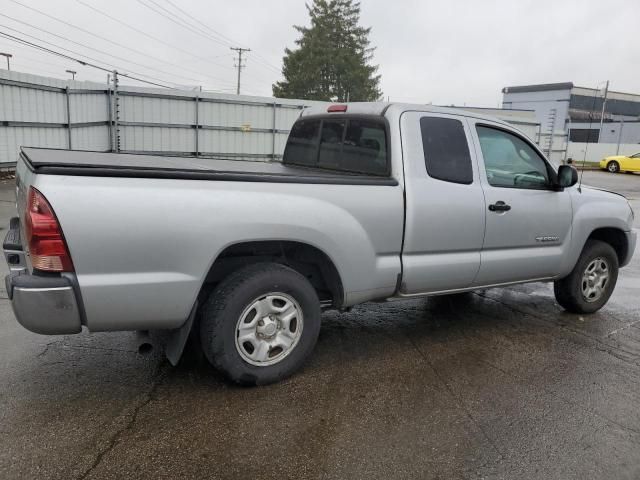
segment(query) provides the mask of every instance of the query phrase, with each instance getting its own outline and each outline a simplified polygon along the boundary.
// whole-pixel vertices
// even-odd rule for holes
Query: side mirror
[[[558,186],[562,188],[570,187],[574,185],[578,182],[578,174],[577,170],[573,167],[569,165],[561,165],[558,169]]]

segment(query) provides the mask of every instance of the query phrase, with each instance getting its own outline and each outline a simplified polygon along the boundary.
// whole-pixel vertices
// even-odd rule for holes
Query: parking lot
[[[533,284],[457,295],[359,306],[349,313],[326,312],[314,356],[301,373],[279,384],[251,389],[229,385],[205,363],[192,355],[173,369],[159,351],[141,356],[132,333],[47,337],[29,333],[16,323],[4,290],[0,296],[0,479],[34,478],[418,478],[640,478],[640,256],[637,252],[630,266],[622,270],[615,293],[606,307],[590,317],[565,313],[555,302],[551,284]],[[618,191],[630,198],[636,212],[636,227],[640,226],[640,176],[586,171],[583,183]],[[0,187],[0,225],[6,225],[13,214],[13,184],[6,180]]]

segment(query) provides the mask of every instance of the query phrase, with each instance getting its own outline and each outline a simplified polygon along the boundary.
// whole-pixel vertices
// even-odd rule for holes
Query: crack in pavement
[[[606,421],[619,427],[624,430],[634,434],[640,436],[640,430],[624,425],[595,410],[590,409],[584,406],[584,405],[564,396],[561,394],[547,387],[542,386],[542,390],[547,393],[571,404],[582,410],[586,413],[599,417]],[[476,360],[492,368],[513,379],[520,381],[527,381],[519,376],[509,372],[482,358],[477,355],[472,355]],[[636,443],[640,443],[638,440]]]
[[[73,349],[81,349],[90,350],[111,352],[128,353],[133,353],[138,354],[138,351],[134,349],[122,349],[102,347],[86,345],[77,345],[66,343],[64,339],[59,340],[55,340],[45,344],[45,349],[37,355],[38,357],[42,356],[46,354],[50,347],[56,344],[60,344],[61,347]]]
[[[640,320],[636,320],[610,332],[604,337],[609,338],[612,336],[622,331],[632,327],[637,324],[640,323]],[[622,323],[626,323],[616,318],[615,316],[610,314],[611,317],[621,322]]]
[[[138,354],[138,351],[134,349],[121,349],[102,347],[93,346],[85,345],[80,345],[64,344],[63,346],[70,348],[83,349],[102,351],[126,353],[134,353]]]
[[[410,343],[413,347],[424,360],[434,373],[437,378],[444,386],[447,391],[458,405],[458,406],[478,429],[489,444],[498,455],[500,460],[504,460],[505,457],[497,446],[497,444],[493,441],[484,428],[462,401],[462,399],[457,396],[446,380],[435,367],[424,352],[416,344],[411,337],[407,336]]]
[[[41,357],[45,355],[48,351],[51,346],[57,343],[60,343],[64,341],[62,340],[54,340],[49,342],[44,345],[44,349],[38,355],[37,353],[37,357]]]
[[[107,446],[98,452],[92,464],[82,473],[77,478],[77,480],[82,480],[87,478],[101,463],[103,458],[116,447],[122,437],[127,431],[131,430],[136,423],[139,414],[142,409],[151,403],[158,388],[161,384],[167,373],[166,369],[163,369],[165,363],[160,363],[153,377],[154,379],[151,387],[148,392],[144,395],[142,399],[133,409],[130,415],[130,419],[126,422],[124,426],[115,431],[107,441]]]
[[[476,295],[504,306],[513,312],[531,317],[537,319],[546,324],[554,326],[566,331],[587,339],[597,344],[595,348],[629,364],[633,365],[640,366],[640,362],[631,359],[627,359],[614,353],[616,351],[636,358],[640,358],[640,354],[635,352],[626,350],[622,348],[603,342],[600,338],[592,336],[588,334],[551,321],[542,316],[526,311],[520,310],[504,301],[476,292],[472,292]]]

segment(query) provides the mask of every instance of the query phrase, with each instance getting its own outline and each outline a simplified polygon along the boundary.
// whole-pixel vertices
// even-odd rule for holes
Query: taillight
[[[28,201],[25,216],[25,231],[31,262],[34,269],[52,272],[70,272],[75,270],[70,256],[58,221],[51,207],[44,196],[36,188],[30,187],[28,195]]]

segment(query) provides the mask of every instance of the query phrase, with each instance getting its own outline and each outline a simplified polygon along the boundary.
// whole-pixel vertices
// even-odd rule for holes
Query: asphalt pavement
[[[92,478],[331,479],[423,478],[640,479],[640,256],[637,252],[630,266],[622,270],[615,293],[603,310],[589,317],[565,313],[555,302],[550,284],[532,284],[459,295],[358,306],[348,313],[325,312],[320,338],[313,357],[302,372],[279,384],[252,389],[233,386],[194,355],[174,369],[157,350],[146,356],[139,354],[133,333],[110,333],[49,337],[32,334],[16,324],[5,291],[0,290],[0,479]],[[640,176],[585,171],[583,183],[612,189],[630,197],[640,221]],[[13,184],[0,183],[0,225],[6,225],[13,214]]]

